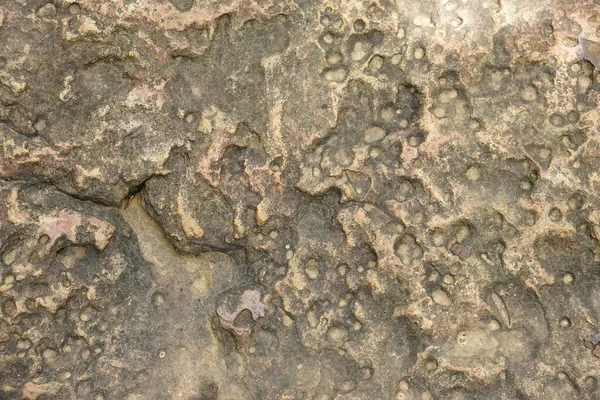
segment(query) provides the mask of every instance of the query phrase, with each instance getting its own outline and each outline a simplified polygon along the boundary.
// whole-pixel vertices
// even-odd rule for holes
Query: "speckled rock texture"
[[[389,400],[547,400],[600,400],[600,0],[17,0],[0,0],[0,399],[57,400]]]

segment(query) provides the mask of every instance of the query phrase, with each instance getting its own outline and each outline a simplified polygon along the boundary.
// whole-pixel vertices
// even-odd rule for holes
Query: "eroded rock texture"
[[[224,399],[345,399],[599,399],[600,370],[600,138],[599,134],[600,2],[591,0],[80,0],[1,0],[0,13],[0,399]]]

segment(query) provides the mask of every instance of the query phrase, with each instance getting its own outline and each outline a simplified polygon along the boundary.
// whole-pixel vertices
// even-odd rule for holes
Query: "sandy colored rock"
[[[600,5],[594,0],[445,1],[173,0],[5,0],[0,6],[0,399],[217,399],[221,400],[342,399],[599,399],[600,289],[599,119]]]

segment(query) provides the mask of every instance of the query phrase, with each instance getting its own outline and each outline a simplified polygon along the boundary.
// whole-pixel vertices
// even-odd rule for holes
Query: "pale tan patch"
[[[64,210],[54,210],[50,213],[41,215],[35,218],[26,210],[22,210],[18,202],[18,188],[13,188],[8,198],[7,211],[9,221],[18,226],[29,225],[36,225],[39,233],[48,236],[49,240],[45,245],[47,249],[51,248],[59,237],[65,237],[70,241],[76,243],[78,228],[83,227],[89,230],[93,230],[94,240],[94,245],[100,250],[105,248],[113,234],[116,228],[112,225],[95,217],[85,217],[76,212]]]
[[[185,233],[189,237],[193,237],[200,238],[204,237],[205,232],[197,221],[190,214],[186,206],[185,202],[180,193],[178,193],[177,200],[177,210],[179,214],[181,219],[181,225]]]
[[[60,384],[56,382],[51,382],[42,384],[38,384],[30,381],[23,386],[22,393],[23,398],[29,400],[35,400],[40,396],[45,394],[49,394],[51,395],[57,393],[61,387],[65,386],[64,384]]]

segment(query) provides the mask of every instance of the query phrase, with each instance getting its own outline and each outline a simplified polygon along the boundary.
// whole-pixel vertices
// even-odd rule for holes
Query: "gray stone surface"
[[[539,399],[599,399],[600,370],[600,113],[600,2],[591,0],[258,0],[1,0],[0,11],[0,399],[184,399],[188,400]]]

